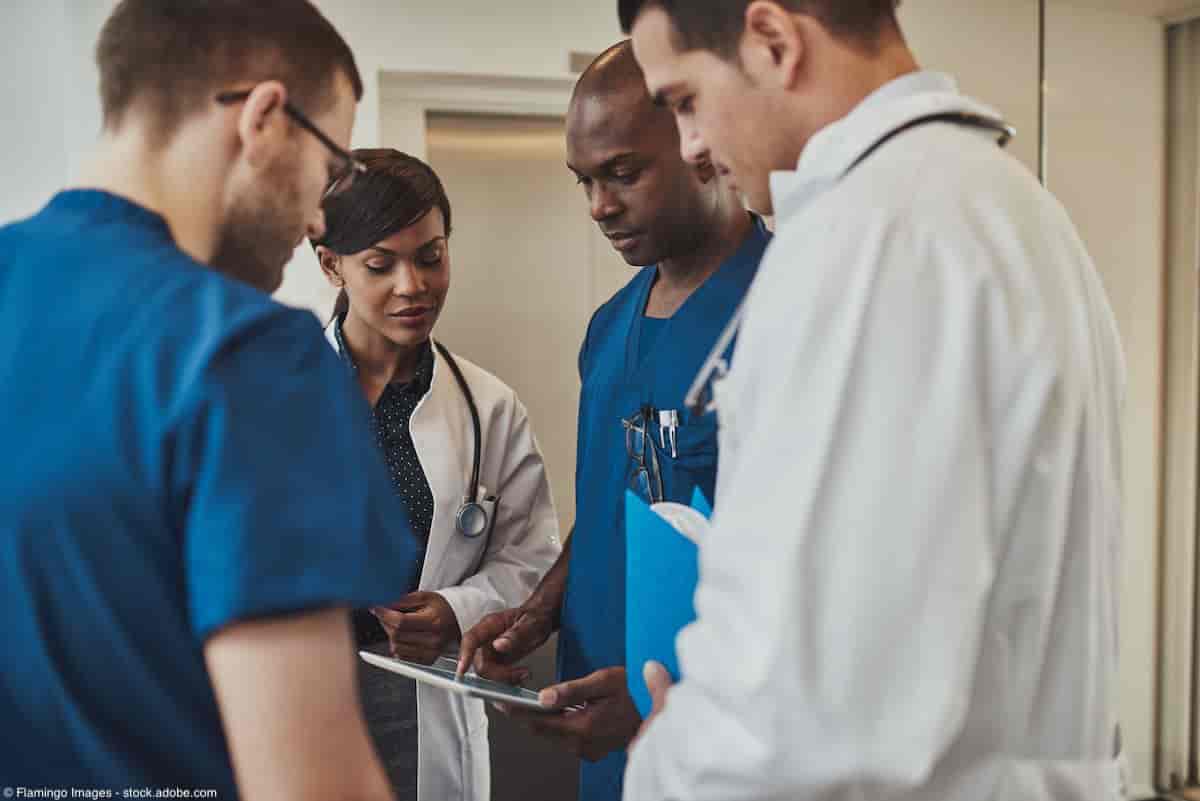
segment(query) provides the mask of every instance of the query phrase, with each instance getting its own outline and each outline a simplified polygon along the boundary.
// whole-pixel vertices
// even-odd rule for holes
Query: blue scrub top
[[[582,384],[578,431],[576,485],[576,517],[559,643],[559,670],[562,679],[572,679],[624,663],[625,591],[624,493],[632,484],[634,465],[628,454],[622,419],[629,419],[644,407],[680,412],[676,459],[658,445],[658,425],[650,426],[661,469],[665,499],[687,504],[697,486],[711,499],[715,488],[717,457],[716,420],[712,413],[696,419],[686,413],[683,400],[690,385],[749,288],[771,237],[759,219],[741,247],[657,331],[656,341],[645,354],[641,354],[646,319],[643,314],[658,268],[647,267],[594,314],[578,360]],[[626,754],[621,750],[596,763],[582,764],[579,801],[612,801],[620,798]]]
[[[265,295],[191,260],[177,247],[163,218],[116,196],[94,190],[61,193],[36,217],[0,229],[0,376],[0,436],[8,462],[0,477],[0,628],[7,640],[0,654],[1,785],[41,787],[214,789],[223,800],[236,798],[233,773],[202,650],[209,635],[236,621],[339,604],[357,606],[389,602],[412,581],[414,541],[368,427],[365,399],[326,342],[314,315],[280,306]]]

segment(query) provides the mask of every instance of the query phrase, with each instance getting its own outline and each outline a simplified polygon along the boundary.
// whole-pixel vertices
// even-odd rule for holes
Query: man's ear
[[[318,245],[316,248],[316,254],[322,271],[331,285],[340,288],[344,286],[345,282],[340,271],[340,256],[325,246]]]
[[[238,120],[237,129],[247,161],[252,167],[259,168],[270,163],[277,155],[288,134],[289,123],[284,108],[288,96],[286,87],[280,81],[265,81],[255,86],[242,106]]]
[[[743,36],[739,44],[739,53],[744,69],[757,85],[778,89],[790,89],[795,85],[807,54],[807,46],[802,27],[794,14],[772,0],[755,0],[746,7]]]

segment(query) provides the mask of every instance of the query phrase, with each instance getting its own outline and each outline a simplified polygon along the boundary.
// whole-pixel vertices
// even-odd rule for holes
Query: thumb
[[[370,611],[385,628],[390,630],[398,628],[403,624],[404,618],[404,613],[384,607],[372,607]]]
[[[660,713],[665,705],[667,694],[674,682],[669,672],[661,663],[654,661],[647,661],[643,670],[643,677],[652,700],[652,706],[651,717]]]
[[[581,678],[565,682],[543,689],[539,695],[539,699],[545,706],[556,708],[585,704],[597,700],[628,692],[625,686],[625,668],[608,668],[593,673]]]

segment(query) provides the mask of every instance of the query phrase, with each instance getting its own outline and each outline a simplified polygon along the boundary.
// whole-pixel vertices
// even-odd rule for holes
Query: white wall
[[[1165,31],[1158,22],[1053,1],[1047,19],[1047,52],[1048,186],[1066,206],[1098,266],[1118,320],[1126,352],[1129,381],[1124,420],[1125,541],[1121,615],[1121,707],[1126,744],[1138,784],[1150,785],[1154,728],[1160,471],[1161,369],[1163,306],[1166,79]]]
[[[61,64],[55,64],[66,90],[65,105],[63,115],[64,135],[67,152],[67,180],[74,180],[90,156],[101,130],[101,117],[99,93],[99,79],[94,60],[95,44],[102,26],[117,0],[60,0],[67,8],[65,36],[60,37],[64,50]]]
[[[26,216],[36,211],[67,179],[69,150],[66,146],[64,116],[68,113],[67,86],[72,72],[61,67],[69,52],[62,34],[67,24],[63,0],[8,0],[0,16],[0,27],[9,32],[0,51],[0,100],[5,122],[0,128],[0,157],[3,165],[4,187],[0,195],[0,221]]]
[[[568,51],[599,51],[620,37],[613,3],[578,0],[551,3],[544,0],[519,0],[497,3],[474,0],[439,0],[435,2],[397,2],[393,0],[318,0],[317,4],[352,44],[367,86],[367,95],[361,107],[354,141],[360,146],[376,146],[379,133],[378,79],[381,71],[457,72],[496,75],[556,77],[568,73]]]

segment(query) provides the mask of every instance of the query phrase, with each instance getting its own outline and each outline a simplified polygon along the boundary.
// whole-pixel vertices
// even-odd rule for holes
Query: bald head
[[[647,90],[643,73],[635,58],[631,40],[625,40],[605,50],[583,73],[574,88],[567,116],[568,138],[598,127],[625,129],[620,133],[633,138],[651,137],[657,139],[665,136],[674,138],[678,130],[670,110],[654,104]]]
[[[654,104],[647,90],[643,73],[635,58],[631,41],[625,40],[607,49],[583,72],[574,89],[567,115],[568,139],[590,138],[601,132],[613,135],[629,144],[641,140],[677,139],[677,129],[670,110]]]
[[[582,74],[573,91],[572,102],[587,98],[600,98],[609,95],[627,92],[643,94],[648,105],[651,103],[646,87],[643,73],[635,58],[631,40],[624,40],[609,48],[598,56]]]

